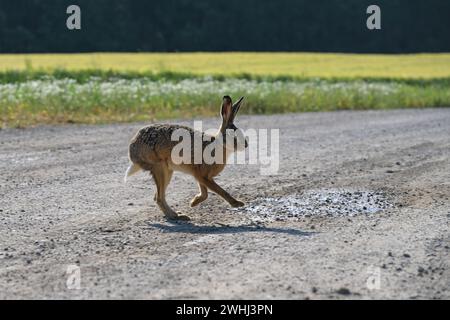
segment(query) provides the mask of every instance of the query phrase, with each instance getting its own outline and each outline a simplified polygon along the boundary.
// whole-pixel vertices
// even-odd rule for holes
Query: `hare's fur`
[[[204,133],[195,131],[188,127],[178,125],[164,124],[155,124],[140,129],[130,142],[129,149],[129,156],[131,164],[126,173],[125,178],[141,170],[150,171],[154,179],[157,188],[154,199],[167,218],[172,219],[190,220],[187,216],[173,210],[166,202],[165,193],[172,177],[173,171],[180,171],[191,175],[197,180],[199,188],[199,193],[189,202],[192,208],[207,199],[208,195],[208,189],[219,195],[234,207],[239,207],[244,205],[244,203],[236,199],[218,185],[213,178],[223,171],[226,163],[226,158],[236,149],[230,150],[223,145],[224,162],[219,163],[207,164],[203,162],[199,164],[194,164],[194,150],[192,150],[192,161],[188,164],[183,163],[179,164],[175,164],[172,160],[171,154],[174,147],[180,141],[171,141],[172,134],[175,130],[182,129],[187,130],[191,135],[191,141],[194,141],[194,135],[204,135]],[[202,139],[202,150],[210,143],[215,143],[215,139],[219,134],[224,136],[227,129],[239,130],[234,126],[233,121],[242,101],[242,97],[238,102],[233,105],[229,96],[224,96],[221,110],[222,120],[222,124],[216,136],[209,139]]]

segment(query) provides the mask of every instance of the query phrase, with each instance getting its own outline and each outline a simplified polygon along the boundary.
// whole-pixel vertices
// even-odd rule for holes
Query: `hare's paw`
[[[170,211],[172,212],[166,212],[165,215],[166,219],[176,221],[188,221],[191,219],[186,215],[185,215],[180,212]]]
[[[182,214],[178,214],[178,215],[176,219],[180,221],[189,221],[191,220],[189,216]]]
[[[193,198],[190,202],[190,207],[194,207],[198,205],[201,201],[201,200],[197,198]]]
[[[191,200],[190,205],[191,207],[195,207],[196,206],[205,200],[206,200],[207,197],[201,195],[197,195]]]
[[[189,221],[191,220],[189,216],[186,215],[181,213],[182,212],[177,211],[176,214],[176,215],[171,216],[168,218],[172,220],[185,221]]]
[[[237,200],[236,200],[232,202],[231,205],[231,206],[235,208],[244,206],[245,204],[244,202]]]

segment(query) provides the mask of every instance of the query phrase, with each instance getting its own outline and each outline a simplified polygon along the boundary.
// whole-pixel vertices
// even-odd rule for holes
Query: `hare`
[[[154,198],[158,206],[168,219],[190,220],[189,217],[173,210],[166,202],[165,193],[174,171],[179,171],[191,175],[197,180],[200,192],[190,202],[191,207],[196,206],[208,198],[208,189],[216,193],[224,199],[233,207],[239,207],[245,204],[236,199],[218,185],[213,178],[223,171],[228,156],[234,152],[244,150],[248,145],[248,141],[244,137],[242,131],[234,125],[234,119],[245,97],[241,97],[234,105],[230,96],[224,96],[221,109],[222,124],[215,136],[207,136],[203,133],[184,126],[165,124],[156,124],[141,128],[132,139],[129,146],[129,157],[131,164],[126,172],[125,179],[140,170],[150,171],[156,184],[157,189]],[[195,161],[180,164],[172,159],[172,150],[180,142],[172,140],[172,134],[179,129],[186,130],[193,139],[195,134],[209,139],[201,139],[202,155],[207,145],[222,148],[223,160],[208,164],[203,159],[197,165]],[[194,152],[191,152],[190,159],[194,160]],[[220,145],[210,145],[219,143]]]

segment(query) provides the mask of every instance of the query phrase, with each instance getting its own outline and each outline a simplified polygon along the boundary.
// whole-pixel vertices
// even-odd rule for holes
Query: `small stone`
[[[341,288],[335,292],[342,295],[350,295],[351,293],[349,289],[345,288]]]
[[[410,258],[411,256],[407,253],[406,252],[403,256],[406,258]]]

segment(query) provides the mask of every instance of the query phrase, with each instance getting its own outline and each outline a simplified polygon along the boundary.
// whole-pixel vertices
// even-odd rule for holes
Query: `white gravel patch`
[[[392,205],[382,192],[354,190],[324,189],[326,190],[310,190],[302,194],[296,195],[288,195],[284,197],[269,197],[258,199],[248,204],[246,207],[232,210],[249,217],[254,221],[274,221],[297,220],[300,218],[316,216],[331,217],[350,217],[358,215],[371,215],[392,207]]]

